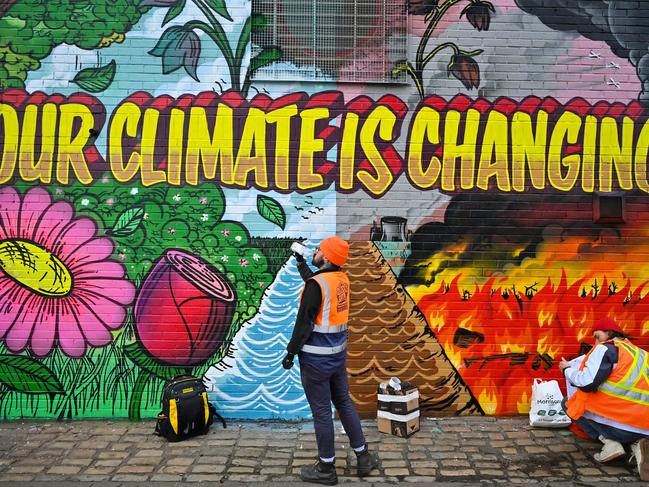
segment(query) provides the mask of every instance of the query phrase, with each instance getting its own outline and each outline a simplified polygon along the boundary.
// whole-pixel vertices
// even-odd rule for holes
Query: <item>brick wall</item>
[[[294,324],[302,285],[289,245],[299,240],[313,250],[323,238],[336,234],[352,242],[347,269],[352,288],[348,363],[352,394],[363,416],[374,415],[376,385],[394,375],[419,385],[423,413],[433,415],[527,413],[533,378],[557,379],[559,358],[575,358],[590,345],[593,322],[605,316],[615,319],[640,345],[647,345],[646,254],[649,130],[645,113],[646,7],[618,1],[544,8],[541,0],[455,1],[411,1],[407,19],[390,25],[379,42],[373,29],[358,37],[354,50],[321,43],[312,51],[339,60],[335,68],[319,58],[310,65],[301,43],[308,25],[278,1],[280,45],[251,45],[250,36],[274,27],[245,1],[122,0],[118,2],[56,2],[15,0],[0,6],[0,411],[1,417],[150,417],[157,414],[163,383],[175,375],[188,372],[205,378],[213,402],[229,418],[301,418],[310,415],[296,367],[286,372],[280,365]],[[384,53],[395,80],[387,83],[352,83],[359,71],[372,69]],[[394,54],[405,35],[407,60]],[[278,68],[287,78],[269,79]]]

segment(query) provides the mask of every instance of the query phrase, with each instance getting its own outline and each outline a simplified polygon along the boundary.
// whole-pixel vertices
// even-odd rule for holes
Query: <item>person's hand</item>
[[[570,363],[563,357],[561,357],[561,360],[559,364],[559,369],[563,372],[565,369],[570,367]]]
[[[287,370],[291,369],[293,367],[294,363],[294,354],[288,352],[282,362],[282,367]]]
[[[298,263],[304,262],[305,259],[304,258],[302,255],[296,252],[293,253],[293,254],[295,258]]]

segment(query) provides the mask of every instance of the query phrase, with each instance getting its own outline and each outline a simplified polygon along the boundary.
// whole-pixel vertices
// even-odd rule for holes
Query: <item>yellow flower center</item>
[[[46,297],[63,297],[70,293],[72,286],[72,277],[70,271],[57,257],[47,250],[33,243],[18,239],[0,241],[0,269],[12,279],[26,288]]]
[[[103,48],[109,46],[113,43],[122,43],[125,39],[125,34],[121,33],[114,32],[109,36],[105,36],[101,38],[97,47]]]

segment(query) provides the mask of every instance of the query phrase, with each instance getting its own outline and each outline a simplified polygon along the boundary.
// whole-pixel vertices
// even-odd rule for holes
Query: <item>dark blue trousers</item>
[[[359,448],[365,446],[365,438],[363,434],[358,413],[349,395],[348,378],[345,361],[340,367],[330,372],[319,369],[309,364],[301,364],[301,381],[312,412],[319,457],[324,458],[335,457],[334,432],[331,404],[333,402],[349,440],[351,448]]]

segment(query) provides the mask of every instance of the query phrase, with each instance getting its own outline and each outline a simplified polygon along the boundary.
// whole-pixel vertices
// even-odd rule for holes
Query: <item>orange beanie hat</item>
[[[322,240],[320,244],[320,249],[328,261],[335,265],[340,266],[344,265],[348,257],[349,249],[348,243],[344,240],[337,236],[333,236]]]

